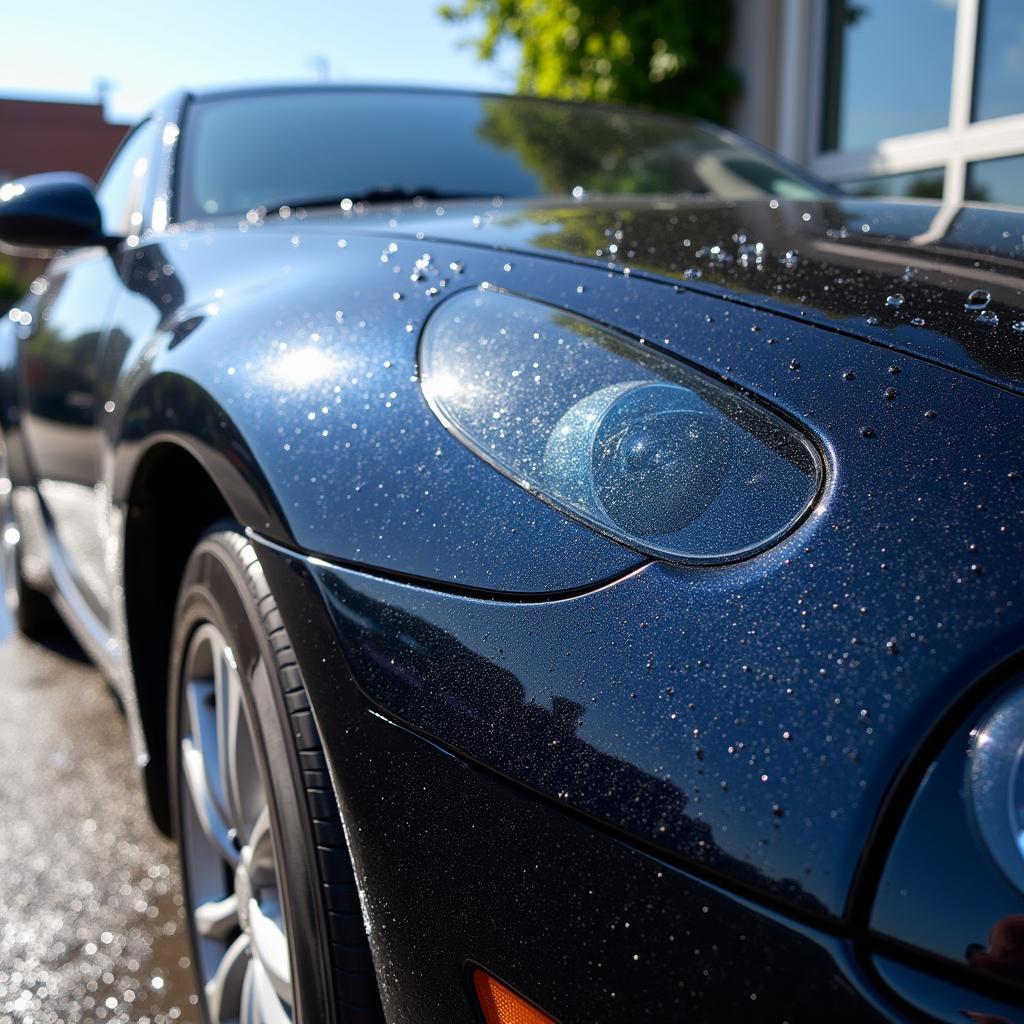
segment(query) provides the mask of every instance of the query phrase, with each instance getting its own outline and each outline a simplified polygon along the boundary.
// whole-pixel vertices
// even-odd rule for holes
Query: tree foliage
[[[520,92],[551,97],[639,104],[679,114],[701,116],[721,123],[726,119],[728,103],[738,92],[738,78],[725,66],[724,55],[730,39],[731,4],[704,0],[645,0],[629,4],[616,0],[577,0],[569,4],[556,0],[462,0],[440,7],[442,18],[483,25],[474,43],[481,59],[492,60],[502,41],[516,41],[522,49],[518,85]]]
[[[28,286],[25,281],[16,271],[14,260],[0,252],[0,316],[23,294]]]

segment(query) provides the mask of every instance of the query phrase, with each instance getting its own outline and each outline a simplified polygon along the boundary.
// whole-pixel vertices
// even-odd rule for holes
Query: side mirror
[[[99,245],[109,246],[119,240],[104,235],[102,225],[102,215],[95,199],[93,182],[81,175],[70,173],[49,173],[31,176],[0,186],[0,243],[21,250],[45,251]]]

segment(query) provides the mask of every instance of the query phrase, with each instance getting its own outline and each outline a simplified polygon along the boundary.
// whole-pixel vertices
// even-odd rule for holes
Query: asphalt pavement
[[[69,1024],[92,1021],[162,1024],[196,1020],[198,1015],[189,964],[176,852],[149,820],[122,713],[111,691],[65,631],[56,628],[39,643],[16,634],[4,610],[0,611],[0,1024]]]

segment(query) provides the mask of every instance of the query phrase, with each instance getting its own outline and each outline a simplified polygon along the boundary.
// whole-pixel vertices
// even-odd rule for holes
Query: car
[[[98,187],[76,175],[48,174],[0,185],[0,240],[54,258],[0,327],[3,556],[9,601],[28,632],[56,608],[121,699],[155,823],[178,841],[201,1012],[208,1021],[454,1022],[1019,1020],[1024,999],[1024,775],[1024,599],[1024,215],[1012,208],[848,196],[719,127],[619,107],[421,89],[324,85],[220,90],[168,97],[128,135]]]

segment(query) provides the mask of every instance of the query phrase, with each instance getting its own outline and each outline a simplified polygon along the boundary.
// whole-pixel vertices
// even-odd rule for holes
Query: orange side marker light
[[[480,969],[474,969],[472,977],[474,989],[485,1020],[487,1024],[558,1024],[553,1018],[538,1009],[522,997]]]

